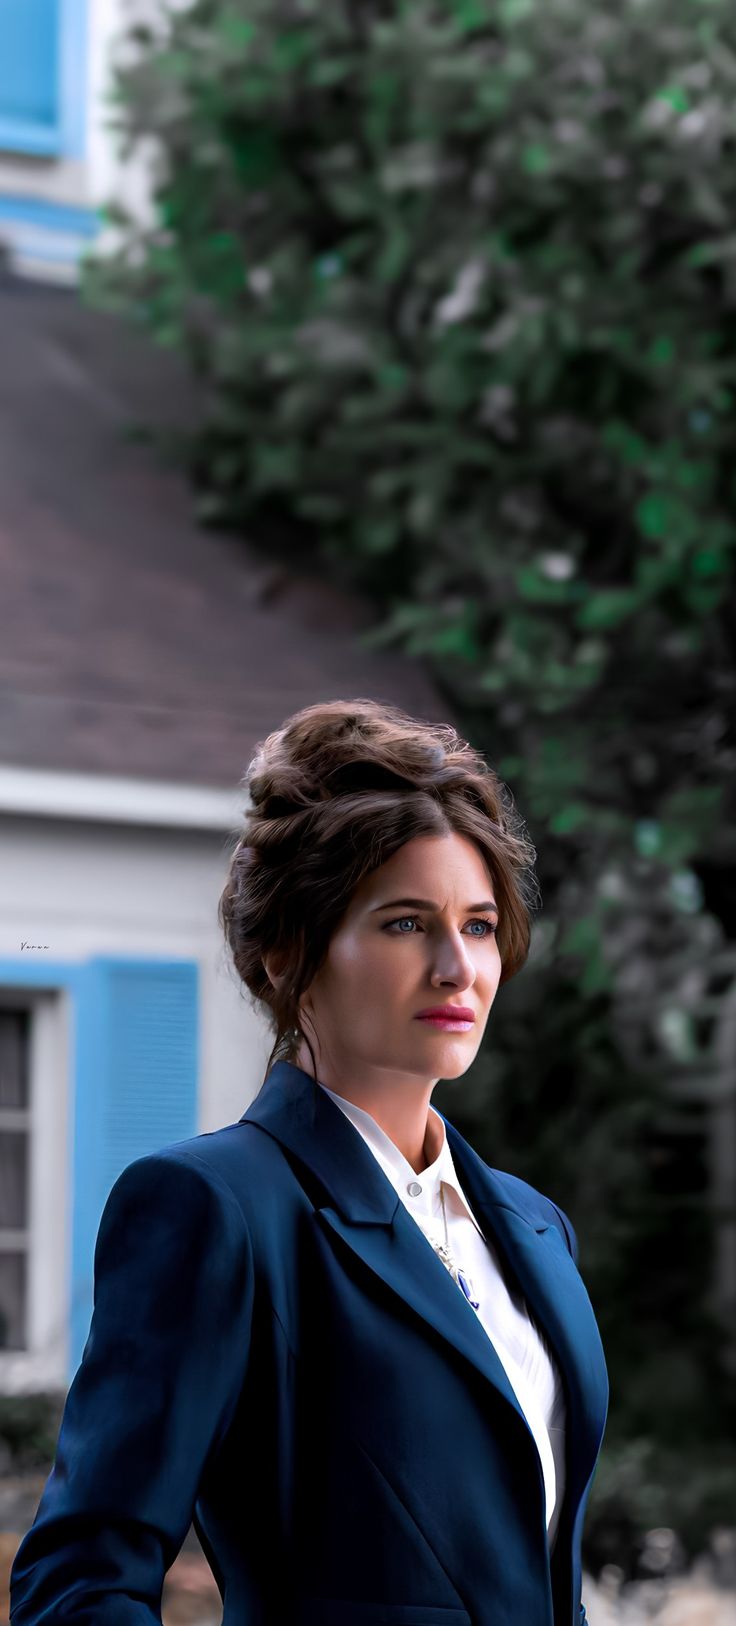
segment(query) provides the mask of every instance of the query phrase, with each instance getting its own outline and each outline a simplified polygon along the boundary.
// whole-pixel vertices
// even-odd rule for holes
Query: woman
[[[477,1053],[498,987],[521,969],[529,949],[534,854],[505,785],[451,726],[431,726],[390,706],[362,699],[306,707],[260,745],[246,776],[251,802],[219,908],[237,974],[277,1035],[263,1085],[240,1121],[134,1160],[113,1185],[101,1219],[95,1257],[95,1303],[89,1338],[67,1398],[54,1467],[10,1575],[12,1626],[61,1621],[96,1626],[141,1626],[159,1621],[163,1580],[193,1522],[224,1599],[224,1626],[580,1626],[581,1523],[605,1424],[608,1380],[595,1318],[576,1266],[575,1232],[560,1208],[520,1179],[488,1167],[429,1100],[439,1079],[461,1079]]]

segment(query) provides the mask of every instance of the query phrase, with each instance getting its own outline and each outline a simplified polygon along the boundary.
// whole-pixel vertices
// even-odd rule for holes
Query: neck
[[[323,1076],[321,1071],[318,1080],[335,1093],[368,1113],[402,1154],[416,1174],[422,1174],[438,1157],[444,1141],[444,1127],[437,1113],[431,1109],[427,1093],[418,1101],[398,1091],[359,1089],[354,1084],[347,1085]]]
[[[423,1128],[420,1128],[411,1136],[392,1125],[392,1118],[381,1113],[379,1109],[373,1110],[362,1101],[355,1102],[371,1115],[401,1153],[417,1175],[421,1174],[435,1161],[441,1147],[441,1126],[436,1116],[429,1109]],[[344,1094],[343,1090],[334,1093]]]

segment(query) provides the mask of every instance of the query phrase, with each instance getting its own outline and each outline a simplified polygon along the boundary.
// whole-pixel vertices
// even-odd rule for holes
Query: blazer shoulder
[[[198,1136],[179,1142],[171,1143],[139,1155],[122,1168],[110,1188],[102,1218],[103,1225],[127,1207],[149,1210],[153,1213],[176,1207],[188,1224],[201,1224],[204,1217],[219,1210],[237,1230],[242,1231],[245,1219],[237,1193],[213,1160],[200,1153],[199,1142],[207,1137]]]
[[[281,1189],[286,1166],[282,1149],[270,1136],[257,1133],[246,1122],[240,1121],[165,1145],[139,1161],[183,1167],[200,1176],[223,1201],[237,1206],[246,1224],[250,1224],[253,1214],[253,1206]]]
[[[576,1264],[578,1260],[578,1245],[575,1230],[567,1214],[551,1199],[520,1177],[497,1169],[491,1169],[492,1173],[506,1190],[511,1203],[532,1224],[553,1224],[560,1234]]]

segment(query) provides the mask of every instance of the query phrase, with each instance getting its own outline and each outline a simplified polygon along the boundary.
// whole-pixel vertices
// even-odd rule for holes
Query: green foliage
[[[37,1470],[47,1470],[55,1449],[65,1398],[63,1394],[40,1392],[31,1394],[0,1395],[0,1440],[9,1450],[13,1472],[25,1472]]]
[[[568,792],[599,858],[610,849],[609,809],[621,807],[620,847],[632,847],[635,818],[659,819],[673,853],[688,841],[661,816],[670,791],[692,788],[717,797],[727,739],[721,666],[733,631],[734,528],[731,519],[736,314],[732,65],[736,20],[727,4],[646,0],[611,9],[570,0],[495,6],[457,1],[318,6],[306,0],[200,0],[140,37],[141,53],[117,78],[116,116],[129,141],[153,136],[159,151],[154,226],[128,230],[118,255],[89,268],[94,296],[125,304],[166,343],[182,348],[203,379],[204,424],[191,458],[205,518],[267,539],[275,518],[291,524],[304,550],[372,597],[380,614],[366,641],[426,655],[453,697],[494,717],[497,747],[535,765],[515,786],[536,829],[555,818],[559,835],[574,830],[553,767],[573,755],[580,773]],[[721,809],[708,838],[731,863],[735,836]],[[652,744],[648,770],[632,751],[632,727]]]
[[[546,907],[534,937],[537,972],[504,989],[492,1022],[493,1088],[483,1098],[494,1158],[545,1185],[550,1171],[585,1240],[592,1293],[606,1327],[614,1374],[613,1418],[667,1437],[673,1421],[657,1403],[655,1326],[673,1326],[689,1364],[690,1414],[713,1431],[700,1402],[712,1375],[704,1329],[714,1250],[703,1192],[681,1171],[683,1211],[675,1216],[653,1169],[666,1141],[701,1146],[691,1113],[734,1083],[724,1039],[734,982],[734,760],[736,317],[735,10],[724,0],[374,0],[196,0],[138,33],[138,51],[116,78],[115,119],[129,146],[152,138],[157,154],[153,223],[141,226],[112,209],[120,246],[88,267],[90,296],[128,313],[187,357],[202,383],[202,425],[187,454],[202,516],[362,591],[377,612],[364,642],[424,658],[462,726],[509,782],[535,836]],[[674,1261],[691,1319],[677,1306],[662,1215],[688,1234]],[[637,1341],[631,1314],[663,1271]],[[564,1157],[565,1136],[585,1155]]]
[[[590,1497],[586,1519],[587,1565],[597,1573],[606,1562],[620,1565],[627,1580],[636,1575],[643,1545],[642,1532],[670,1530],[677,1532],[686,1561],[701,1556],[708,1548],[713,1533],[727,1521],[736,1500],[736,1466],[729,1442],[690,1445],[687,1450],[646,1438],[624,1441],[609,1439],[602,1455]]]

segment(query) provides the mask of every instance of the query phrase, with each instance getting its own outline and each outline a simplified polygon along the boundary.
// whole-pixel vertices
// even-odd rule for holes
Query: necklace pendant
[[[460,1288],[473,1309],[478,1310],[480,1301],[475,1297],[471,1279],[467,1274],[457,1263],[447,1245],[433,1242],[432,1246],[448,1270],[453,1279]]]
[[[479,1308],[479,1300],[474,1296],[474,1292],[471,1280],[462,1269],[458,1271],[457,1280],[459,1285],[472,1307],[476,1310]]]

